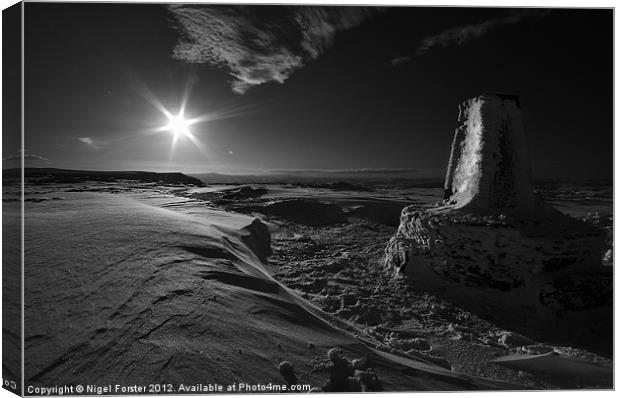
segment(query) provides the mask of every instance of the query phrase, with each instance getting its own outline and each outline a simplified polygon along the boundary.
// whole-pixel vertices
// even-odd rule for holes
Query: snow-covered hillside
[[[252,217],[215,210],[194,201],[145,189],[114,194],[86,189],[68,189],[61,191],[47,190],[39,199],[26,202],[25,305],[25,385],[135,383],[283,383],[277,366],[283,359],[292,363],[301,382],[320,387],[325,381],[326,374],[312,371],[321,368],[329,348],[339,345],[350,358],[367,358],[388,390],[430,389],[434,390],[506,388],[504,384],[461,376],[428,363],[374,350],[373,343],[357,340],[355,328],[321,311],[286,288],[266,273],[263,262],[270,249],[270,238],[266,226]]]

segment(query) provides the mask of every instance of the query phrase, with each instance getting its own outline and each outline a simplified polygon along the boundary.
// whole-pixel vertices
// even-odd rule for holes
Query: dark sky
[[[247,7],[166,6],[138,4],[54,4],[26,3],[25,8],[25,148],[32,166],[90,169],[179,170],[189,172],[242,172],[279,169],[326,169],[401,168],[422,170],[422,174],[442,175],[447,163],[453,132],[457,125],[458,102],[488,91],[520,94],[534,176],[611,176],[613,159],[613,96],[612,10],[439,8],[310,8],[271,6]],[[151,103],[155,97],[174,115],[178,112],[186,87],[192,88],[184,116],[209,119],[189,126],[197,143],[181,135],[172,151],[173,134],[156,129],[169,123],[167,117]]]

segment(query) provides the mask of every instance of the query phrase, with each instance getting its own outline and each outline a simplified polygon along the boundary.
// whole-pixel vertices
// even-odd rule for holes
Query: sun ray
[[[185,110],[191,94],[192,86],[192,73],[190,72],[187,78],[184,91],[183,91],[180,109],[179,113],[180,115],[184,115],[185,114]]]
[[[171,114],[164,106],[161,102],[151,91],[146,84],[139,80],[135,79],[133,82],[133,89],[148,102],[152,105],[167,117],[170,118]]]
[[[190,132],[187,136],[190,140],[199,150],[202,154],[206,156],[210,156],[210,153],[208,153],[206,146],[200,141]]]

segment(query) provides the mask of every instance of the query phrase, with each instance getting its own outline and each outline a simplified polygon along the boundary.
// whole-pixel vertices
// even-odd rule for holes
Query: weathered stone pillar
[[[502,210],[513,212],[525,212],[534,210],[536,204],[531,183],[530,162],[518,96],[484,94],[462,103],[459,108],[459,120],[461,124],[455,131],[445,182],[446,197],[455,208],[461,208],[473,212],[488,212]]]

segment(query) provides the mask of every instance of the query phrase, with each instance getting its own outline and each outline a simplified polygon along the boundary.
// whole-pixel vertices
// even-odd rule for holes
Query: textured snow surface
[[[269,252],[269,233],[263,224],[251,217],[215,210],[182,198],[144,192],[140,194],[118,194],[64,191],[60,201],[27,202],[25,224],[25,377],[26,385],[134,383],[282,383],[277,366],[283,359],[292,362],[302,383],[323,385],[326,375],[311,373],[315,355],[324,358],[328,347],[340,346],[362,358],[371,358],[386,390],[429,389],[435,390],[509,388],[514,386],[463,377],[429,364],[379,352],[354,338],[355,329],[316,308],[276,281],[265,272],[262,260]]]

